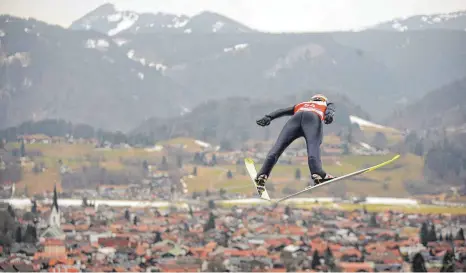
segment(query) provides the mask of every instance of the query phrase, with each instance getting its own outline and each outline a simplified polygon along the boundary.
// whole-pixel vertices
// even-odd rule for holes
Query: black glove
[[[333,121],[333,116],[326,116],[324,120],[324,123],[327,124],[331,124]]]
[[[270,116],[264,116],[263,118],[256,121],[256,123],[260,126],[268,126],[270,124],[271,120],[272,120]]]
[[[331,124],[333,121],[334,112],[328,109],[325,111],[325,115],[324,122],[326,124]]]

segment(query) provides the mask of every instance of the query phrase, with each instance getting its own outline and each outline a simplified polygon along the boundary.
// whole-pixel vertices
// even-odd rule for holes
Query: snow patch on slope
[[[113,41],[119,46],[121,46],[129,42],[127,41],[129,40],[121,39],[114,39]]]
[[[363,119],[356,116],[349,115],[351,123],[356,124],[358,124],[359,126],[372,127],[374,128],[385,129],[389,127],[386,127]]]
[[[163,150],[163,146],[159,145],[155,145],[154,147],[149,148],[145,148],[145,151],[152,152],[158,152]]]
[[[130,50],[129,52],[128,50],[127,56],[129,59],[133,59],[135,52],[134,50]]]
[[[249,45],[247,44],[239,44],[229,48],[224,48],[224,52],[237,51],[246,49]]]
[[[182,112],[179,114],[182,116],[186,114],[191,112],[192,111],[188,108],[183,106],[179,106],[182,108]]]
[[[200,146],[206,148],[211,147],[211,144],[204,142],[200,140],[195,140],[195,143]]]
[[[217,21],[212,27],[212,31],[215,32],[216,32],[220,30],[224,27],[225,23],[220,21]]]
[[[176,17],[172,19],[173,24],[174,23],[173,27],[176,28],[181,28],[185,26],[186,26],[189,21],[188,19],[180,20],[180,18]]]
[[[0,37],[4,37],[6,34],[3,30],[0,29]]]
[[[366,143],[362,142],[360,142],[360,145],[364,148],[370,150],[375,149],[373,147]]]
[[[0,63],[2,63],[11,64],[18,61],[20,62],[22,67],[27,67],[29,66],[31,61],[30,54],[31,53],[25,52],[15,52],[17,53],[4,57],[0,56]]]
[[[157,64],[152,62],[152,63],[149,64],[149,67],[155,67],[157,71],[162,71],[162,72],[166,70],[167,68],[168,67],[163,64],[157,63]]]
[[[108,34],[109,36],[113,36],[129,28],[135,24],[139,17],[140,16],[134,13],[130,13],[128,14],[122,15],[122,20],[118,23],[117,27],[109,31]]]
[[[441,23],[457,18],[461,16],[466,16],[466,12],[462,11],[463,12],[456,12],[443,14],[425,15],[420,18],[420,23],[419,27],[424,28],[426,24],[429,25],[433,25]],[[393,21],[392,27],[396,30],[402,32],[408,30],[408,26],[403,25],[398,21],[400,20],[407,19],[405,18],[400,18],[402,19],[397,19]]]
[[[87,48],[91,48],[95,49],[106,50],[109,46],[110,45],[109,42],[103,39],[95,40],[91,39],[87,39],[85,47]]]
[[[135,51],[134,49],[130,49],[126,54],[128,58],[132,60],[140,63],[141,65],[146,66],[148,62],[145,58],[139,58],[135,57]],[[150,62],[148,65],[150,67],[156,67],[154,68],[158,71],[164,72],[167,68],[167,66],[163,64],[159,63]]]
[[[395,21],[392,25],[393,28],[401,32],[403,32],[409,29],[408,28],[408,27],[404,25],[403,25],[397,21]]]
[[[466,14],[466,12],[462,11],[458,12],[456,12],[443,14],[439,14],[431,15],[427,16],[427,15],[422,17],[421,20],[429,24],[433,24],[451,20],[457,18],[461,16],[465,16]]]

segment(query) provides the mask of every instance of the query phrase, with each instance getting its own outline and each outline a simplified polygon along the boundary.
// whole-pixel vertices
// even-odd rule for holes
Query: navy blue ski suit
[[[265,116],[269,121],[284,116],[292,116],[287,122],[280,133],[274,145],[268,154],[257,176],[264,174],[269,176],[274,166],[285,149],[295,140],[300,137],[304,137],[306,141],[308,156],[308,163],[311,174],[317,174],[323,178],[327,175],[326,174],[322,167],[320,148],[323,138],[323,121],[328,124],[333,121],[334,107],[334,103],[327,103],[327,107],[322,119],[317,113],[310,111],[295,111],[297,105],[287,108],[277,110]]]

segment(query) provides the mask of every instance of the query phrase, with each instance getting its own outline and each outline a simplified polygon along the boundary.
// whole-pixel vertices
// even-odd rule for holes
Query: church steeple
[[[55,183],[53,196],[52,211],[54,208],[58,211],[59,210],[58,205],[58,197],[56,188],[56,184]]]
[[[49,221],[49,225],[52,226],[60,227],[61,220],[60,217],[60,213],[58,205],[58,197],[56,188],[56,184],[54,187],[53,202],[52,204],[50,217]]]

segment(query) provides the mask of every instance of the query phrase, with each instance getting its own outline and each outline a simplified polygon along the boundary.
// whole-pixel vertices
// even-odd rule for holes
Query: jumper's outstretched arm
[[[256,121],[257,124],[261,126],[268,126],[272,120],[284,116],[290,116],[294,114],[294,110],[295,106],[285,108],[276,110],[266,115],[262,118]]]
[[[294,110],[295,106],[291,106],[286,108],[278,109],[272,112],[267,115],[266,116],[270,117],[272,120],[278,118],[282,117],[283,116],[290,116],[294,114]]]

